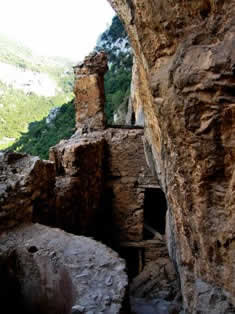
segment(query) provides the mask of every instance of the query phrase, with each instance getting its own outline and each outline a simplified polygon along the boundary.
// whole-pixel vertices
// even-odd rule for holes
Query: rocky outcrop
[[[0,233],[18,225],[24,222],[31,221],[39,216],[49,225],[51,222],[53,208],[55,173],[54,163],[48,161],[42,161],[37,157],[32,157],[27,155],[15,153],[8,153],[0,155]]]
[[[235,29],[234,25],[235,1],[194,0],[190,1],[109,0],[123,21],[129,36],[135,57],[136,67],[136,85],[139,89],[135,91],[136,101],[134,105],[137,120],[139,116],[138,112],[143,112],[146,129],[145,134],[148,141],[148,150],[154,163],[153,168],[157,172],[160,183],[166,194],[168,202],[168,245],[171,256],[177,266],[180,276],[185,312],[190,313],[235,313],[235,284],[234,225],[235,221],[234,194],[235,126],[234,117],[234,101]]]

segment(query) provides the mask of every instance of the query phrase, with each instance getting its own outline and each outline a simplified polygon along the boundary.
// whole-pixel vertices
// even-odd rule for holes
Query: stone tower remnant
[[[103,52],[98,53],[93,53],[86,57],[83,63],[81,63],[74,67],[75,81],[74,91],[75,95],[76,121],[76,126],[78,130],[82,133],[93,130],[103,130],[105,127],[104,104],[105,103],[104,86],[104,74],[108,71],[107,60],[107,55]]]

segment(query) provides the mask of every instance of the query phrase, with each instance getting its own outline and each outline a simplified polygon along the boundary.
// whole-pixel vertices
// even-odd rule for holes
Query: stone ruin
[[[145,308],[144,299],[147,295],[150,299],[165,300],[159,303],[154,301],[150,306],[153,310],[166,313],[180,310],[180,290],[174,267],[168,256],[165,240],[165,220],[167,208],[166,199],[159,185],[151,158],[151,148],[144,142],[144,129],[137,126],[107,127],[104,112],[104,75],[107,70],[107,57],[101,52],[87,57],[84,62],[74,68],[75,80],[76,133],[68,140],[64,140],[50,149],[50,161],[42,161],[35,157],[14,153],[8,153],[1,156],[0,197],[0,267],[7,289],[0,288],[0,294],[4,298],[5,314],[20,306],[26,313],[70,313],[72,308],[72,313],[129,313],[127,293],[131,293],[132,310],[139,312],[135,308]],[[130,289],[127,289],[127,279],[124,262],[110,247],[126,260]],[[9,299],[9,294],[18,300],[13,307]]]
[[[125,300],[128,282],[126,273],[124,260],[120,259],[116,253],[106,246],[91,239],[67,233],[57,228],[52,228],[35,222],[39,219],[56,226],[55,217],[55,168],[53,162],[39,160],[39,158],[15,153],[8,153],[1,156],[0,165],[1,169],[0,184],[0,265],[1,283],[0,287],[1,309],[2,313],[7,314],[16,312],[40,314],[99,313],[120,313],[126,309]]]

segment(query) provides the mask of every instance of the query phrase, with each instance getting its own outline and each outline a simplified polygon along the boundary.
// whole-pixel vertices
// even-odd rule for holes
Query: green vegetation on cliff
[[[10,150],[17,151],[39,156],[43,159],[48,159],[49,152],[49,148],[54,145],[58,143],[61,139],[66,139],[71,137],[75,130],[75,113],[73,101],[70,102],[61,106],[56,114],[54,120],[52,117],[50,121],[46,118],[44,118],[40,121],[33,122],[29,124],[28,132],[22,133],[20,139],[14,144],[8,149]]]
[[[30,122],[39,120],[47,116],[51,108],[55,107],[55,105],[59,106],[68,101],[71,97],[67,95],[59,94],[53,97],[45,97],[39,96],[33,93],[26,95],[23,91],[12,88],[7,87],[0,82],[0,89],[5,92],[0,97],[0,134],[2,135],[0,139],[0,148],[5,148],[15,139],[19,138],[22,132],[27,131],[28,125]]]
[[[114,114],[121,110],[125,114],[127,111],[128,99],[130,92],[131,77],[132,67],[132,60],[133,58],[127,35],[123,26],[119,18],[115,16],[112,21],[111,25],[100,37],[97,43],[96,50],[104,50],[108,54],[109,66],[109,70],[105,76],[105,89],[106,101],[105,110],[108,122],[108,123],[112,124],[114,121]]]

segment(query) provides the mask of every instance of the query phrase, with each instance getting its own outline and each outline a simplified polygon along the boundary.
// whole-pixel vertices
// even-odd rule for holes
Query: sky
[[[73,61],[80,61],[93,50],[99,35],[110,25],[114,12],[109,4],[107,0],[0,0],[0,32],[9,38],[17,40],[33,50],[36,54],[50,56],[61,56],[69,58]]]

